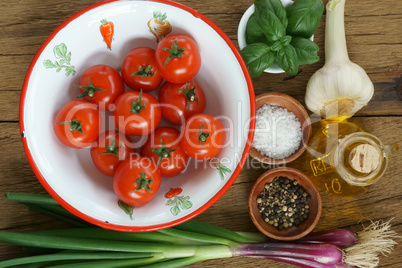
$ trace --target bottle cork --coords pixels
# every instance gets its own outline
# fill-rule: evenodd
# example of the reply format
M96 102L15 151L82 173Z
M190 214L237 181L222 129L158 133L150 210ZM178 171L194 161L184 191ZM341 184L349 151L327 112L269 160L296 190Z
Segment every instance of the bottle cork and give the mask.
M377 168L380 163L380 155L377 149L373 146L369 144L360 144L353 149L350 154L350 164L352 168L361 173L369 173L373 171Z

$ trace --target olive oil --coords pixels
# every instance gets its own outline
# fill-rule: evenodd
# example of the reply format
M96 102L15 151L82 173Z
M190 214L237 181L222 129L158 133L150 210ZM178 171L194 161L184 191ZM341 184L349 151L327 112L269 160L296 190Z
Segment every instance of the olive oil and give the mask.
M372 184L382 176L387 166L388 161L386 147L374 136L366 132L358 125L345 121L334 121L322 120L321 122L315 123L313 135L307 147L306 160L310 176L319 188L328 193L334 195L350 196L358 194L366 190L368 186Z

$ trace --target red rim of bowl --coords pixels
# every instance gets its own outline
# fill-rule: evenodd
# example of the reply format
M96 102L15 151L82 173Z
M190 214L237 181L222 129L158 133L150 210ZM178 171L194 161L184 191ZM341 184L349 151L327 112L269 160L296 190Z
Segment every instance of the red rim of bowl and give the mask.
M68 203L53 190L39 170L28 147L27 142L24 135L25 131L24 117L25 101L29 82L33 69L37 62L39 57L52 39L56 36L56 34L68 25L72 21L89 11L106 4L119 1L120 0L108 0L99 2L87 7L76 13L61 24L53 31L41 46L35 55L29 67L24 81L20 99L19 122L20 120L20 134L27 159L36 176L42 185L53 198L57 200L59 204L71 213L90 223L106 229L129 232L142 232L159 230L177 225L193 218L202 213L220 199L233 183L239 174L246 161L251 148L254 133L256 108L255 107L255 95L252 81L247 68L238 50L229 38L218 26L205 16L193 9L182 4L168 0L150 0L152 1L174 6L190 13L194 16L201 19L218 33L225 41L232 51L240 64L244 74L247 83L250 101L250 124L247 142L240 161L232 175L227 182L218 193L202 206L193 212L179 219L162 224L147 226L127 226L115 224L111 224L91 217L79 211Z

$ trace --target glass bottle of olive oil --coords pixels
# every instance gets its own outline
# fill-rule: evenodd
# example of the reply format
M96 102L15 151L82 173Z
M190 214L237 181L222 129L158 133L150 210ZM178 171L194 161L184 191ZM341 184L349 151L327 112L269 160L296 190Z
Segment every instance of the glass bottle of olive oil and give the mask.
M365 191L367 187L377 181L383 175L388 163L388 153L397 150L397 145L384 145L378 138L371 134L366 132L358 125L345 121L336 121L322 120L316 128L308 145L306 155L307 166L312 179L316 185L326 192L333 195L351 196Z

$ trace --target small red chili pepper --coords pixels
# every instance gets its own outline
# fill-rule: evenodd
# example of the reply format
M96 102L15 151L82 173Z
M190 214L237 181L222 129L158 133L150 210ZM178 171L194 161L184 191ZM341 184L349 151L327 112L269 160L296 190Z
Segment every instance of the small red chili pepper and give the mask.
M165 194L165 198L169 198L168 199L178 195L182 192L182 189L180 188L170 188L170 190Z

